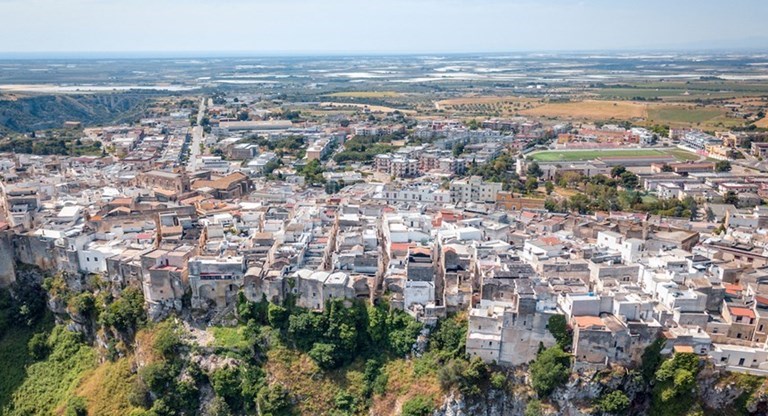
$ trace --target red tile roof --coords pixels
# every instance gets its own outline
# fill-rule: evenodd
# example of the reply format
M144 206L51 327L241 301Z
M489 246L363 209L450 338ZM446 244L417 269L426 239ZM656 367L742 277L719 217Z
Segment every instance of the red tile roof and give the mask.
M731 306L730 308L729 306L730 313L734 316L738 316L751 318L755 318L755 314L753 310L747 308L741 307L737 307Z

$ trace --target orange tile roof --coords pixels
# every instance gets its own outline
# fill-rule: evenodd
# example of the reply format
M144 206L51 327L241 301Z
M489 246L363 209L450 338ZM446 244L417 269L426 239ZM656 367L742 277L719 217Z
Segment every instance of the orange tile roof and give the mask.
M415 247L411 249L411 251L412 253L417 254L431 255L431 251L429 248L423 247Z
M553 236L550 236L546 237L541 237L540 240L541 241L551 246L553 246L561 243L561 240L558 238Z
M407 243L391 243L390 247L392 251L407 251L411 244Z
M740 316L744 317L755 318L755 314L753 310L747 308L741 307L737 307L731 306L730 308L729 306L730 313L735 316Z
M577 326L581 328L586 328L594 326L598 326L602 327L606 325L601 318L597 316L577 316L572 318Z
M675 345L674 348L674 352L677 353L694 353L694 350L692 346L682 345Z

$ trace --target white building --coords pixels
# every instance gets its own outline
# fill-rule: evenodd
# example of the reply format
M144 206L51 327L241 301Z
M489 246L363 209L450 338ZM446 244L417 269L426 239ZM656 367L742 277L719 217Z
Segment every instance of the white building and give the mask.
M480 176L472 176L471 178L452 181L450 185L450 194L452 203L465 203L469 202L482 203L495 203L497 195L502 189L502 183L494 182L484 182Z

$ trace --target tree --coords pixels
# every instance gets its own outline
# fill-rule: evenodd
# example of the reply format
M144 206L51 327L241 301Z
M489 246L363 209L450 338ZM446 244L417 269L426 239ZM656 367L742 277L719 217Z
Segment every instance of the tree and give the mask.
M564 315L556 314L558 315L553 315L549 318L547 327L556 340L558 344L563 350L570 349L572 345L572 335L567 325L567 321Z
M570 375L570 356L564 352L559 346L555 346L542 351L530 366L529 372L532 386L540 397L546 397L556 388L564 384L568 379Z
M99 321L104 325L113 327L118 330L122 331L135 330L137 326L143 325L146 321L146 315L144 309L144 299L141 290L133 287L129 287L121 292L121 297L110 304L102 312L99 317Z
M259 414L267 416L288 416L292 415L291 403L289 399L288 392L282 385L278 384L273 386L264 386L258 392L256 401L258 406Z
M529 176L526 180L525 185L526 192L530 194L531 193L535 192L538 188L539 184L537 179L533 176Z
M614 166L611 171L611 177L614 178L619 178L622 174L626 172L626 168L623 166Z
M736 192L732 191L728 191L724 197L723 196L723 200L725 204L729 204L738 205L738 196Z
M232 416L232 412L228 404L222 398L217 396L211 401L204 415L207 416Z
M710 208L712 207L707 207L706 212L705 210L706 216L706 220L709 222L714 222L716 219L716 215L712 209Z
M42 360L49 354L50 350L50 346L48 343L47 335L44 333L35 333L31 338L28 343L28 350L31 357L36 360Z
M270 302L268 309L268 321L270 325L274 328L278 328L282 329L286 328L288 322L289 316L289 311L285 308L279 305L274 304Z
M172 360L176 356L178 349L182 342L180 336L171 320L167 320L159 324L155 334L153 348L154 350L168 360Z
M661 172L672 172L674 171L673 167L668 164L664 163L661 168Z
M554 184L550 181L546 181L545 184L546 195L551 195L555 188Z
M597 404L598 409L606 413L614 414L618 414L623 412L630 407L630 401L624 392L618 390L614 390L601 398Z
M537 161L534 161L529 164L526 172L528 176L532 176L538 178L540 178L544 173L540 167Z
M465 148L465 144L462 142L459 142L455 143L452 149L452 153L454 157L458 157L463 153Z
M312 347L308 354L321 368L327 370L335 368L341 363L340 358L337 353L337 345L330 343L325 343L317 342Z
M622 186L626 189L632 190L638 187L639 183L639 179L637 175L628 171L624 171L626 172L621 173L620 178Z
M434 407L434 401L429 397L422 395L417 395L405 402L402 407L402 416L427 416L433 413Z
M223 398L231 409L240 409L243 404L241 392L239 372L237 369L229 367L223 367L213 372L210 376L211 385L217 396Z
M715 167L715 171L718 172L730 172L732 168L731 164L729 161L725 160L721 160L716 163Z

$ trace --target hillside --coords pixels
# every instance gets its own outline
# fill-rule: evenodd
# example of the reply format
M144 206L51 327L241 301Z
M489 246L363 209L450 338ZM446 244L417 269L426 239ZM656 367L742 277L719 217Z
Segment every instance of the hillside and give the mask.
M21 98L0 100L0 130L23 132L61 127L65 121L79 121L86 125L93 125L124 122L137 119L145 108L148 101L154 96L150 93L140 93L128 92L126 93L68 95L46 95Z
M99 278L88 283L85 292L73 291L63 275L45 278L35 273L33 278L20 278L24 282L0 293L0 365L4 370L0 385L0 415L120 415L143 416L178 415L228 416L256 414L278 416L319 415L346 416L381 415L427 416L470 415L530 416L559 415L762 415L768 407L765 380L757 377L719 372L693 354L661 355L661 340L646 350L641 368L629 369L616 366L598 371L572 369L571 355L559 346L570 345L570 335L563 322L549 325L559 345L541 351L534 362L508 370L465 355L467 319L464 314L453 315L429 330L403 312L391 309L383 302L375 307L364 302L329 301L323 312L310 311L291 304L252 303L239 296L236 310L223 319L227 326L210 327L173 316L159 323L146 322L141 291L127 287L115 296ZM49 312L39 300L48 296ZM57 319L53 326L50 311Z

